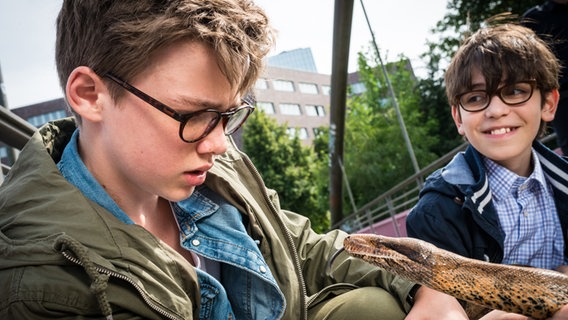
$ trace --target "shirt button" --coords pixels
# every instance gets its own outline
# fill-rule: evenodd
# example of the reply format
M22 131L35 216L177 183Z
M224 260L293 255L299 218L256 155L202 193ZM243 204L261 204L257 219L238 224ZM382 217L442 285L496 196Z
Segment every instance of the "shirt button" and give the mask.
M197 239L193 239L191 242L193 246L198 246L200 245L200 241Z
M259 271L262 273L266 273L267 270L265 266L260 266Z

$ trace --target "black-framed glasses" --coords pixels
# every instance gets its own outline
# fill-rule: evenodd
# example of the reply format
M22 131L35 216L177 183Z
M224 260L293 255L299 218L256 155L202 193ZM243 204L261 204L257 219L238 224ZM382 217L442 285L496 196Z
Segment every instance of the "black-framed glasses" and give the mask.
M486 109L489 105L492 97L496 95L506 104L510 106L515 106L526 102L531 98L536 87L536 80L527 80L505 85L498 88L494 92L490 93L485 90L475 90L462 93L456 96L456 99L461 108L469 112L477 112Z
M206 109L188 113L179 113L133 86L120 78L108 72L105 76L150 105L172 118L180 122L179 135L184 142L191 143L196 142L204 138L222 121L225 135L229 135L235 132L241 127L248 117L254 111L254 107L246 101L242 101L241 105L235 109L224 112L212 109Z

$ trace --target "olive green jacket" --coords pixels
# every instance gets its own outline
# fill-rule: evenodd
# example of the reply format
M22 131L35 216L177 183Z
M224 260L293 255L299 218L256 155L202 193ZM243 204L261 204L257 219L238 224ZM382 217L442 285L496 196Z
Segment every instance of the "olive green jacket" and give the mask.
M72 119L64 119L46 125L32 137L0 187L0 304L0 319L91 318L124 319L192 319L198 317L200 294L195 270L183 257L140 226L124 224L97 204L89 200L60 174L56 165L75 128ZM410 307L405 299L413 284L342 253L328 270L325 264L341 245L346 233L333 231L321 236L311 230L309 220L303 216L281 209L275 192L266 188L259 174L247 156L231 145L227 152L218 158L206 181L208 187L220 194L247 216L249 223L247 229L254 239L260 239L260 249L286 299L285 319L306 319L309 306L325 298L331 293L337 294L360 286L381 286L394 294L407 311Z

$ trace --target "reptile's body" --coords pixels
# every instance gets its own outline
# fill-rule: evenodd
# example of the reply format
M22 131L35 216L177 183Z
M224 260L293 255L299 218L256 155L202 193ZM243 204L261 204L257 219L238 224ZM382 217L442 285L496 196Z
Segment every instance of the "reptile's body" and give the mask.
M453 296L459 299L494 309L521 314L537 319L546 319L568 302L568 276L556 271L525 267L489 263L460 256L448 251L440 249L424 241L410 238L393 238L369 234L350 235L344 242L345 250L350 254L358 257L407 279Z

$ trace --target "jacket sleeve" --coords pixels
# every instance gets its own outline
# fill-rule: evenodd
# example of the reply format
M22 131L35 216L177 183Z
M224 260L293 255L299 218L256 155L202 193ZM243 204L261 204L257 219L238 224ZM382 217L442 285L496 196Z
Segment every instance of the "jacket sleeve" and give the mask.
M431 191L422 195L419 201L406 218L406 227L408 236L424 240L440 248L468 257L471 255L471 239L469 227L472 224L468 220L469 215L463 211L461 205L456 202L448 196L435 191Z
M296 245L309 296L331 290L369 286L377 286L385 289L398 299L405 310L410 310L410 305L407 301L407 297L414 284L357 258L349 256L346 252L342 253L334 259L332 264L328 266L330 259L343 245L343 241L347 234L340 230L334 230L324 234L318 234L311 229L310 221L304 216L289 211L283 210L283 218L289 229Z
M277 269L281 267L283 273L290 272L286 262L270 261L281 254L283 259L295 259L278 250L288 251L281 243L290 241L298 256L299 265L310 301L337 289L339 292L352 289L358 286L376 286L384 288L400 300L402 306L407 310L411 309L407 299L408 294L415 284L402 279L357 258L353 258L344 253L340 254L328 271L327 263L338 249L342 247L346 233L337 230L324 234L318 234L312 230L309 219L305 216L281 209L276 191L267 188L257 170L245 154L230 149L218 159L207 180L208 186L229 201L243 212L249 212L249 218L258 220L250 222L252 235L267 238L262 243L270 243L261 246L261 250L271 250L266 252L265 259ZM287 237L291 237L285 241L279 237ZM282 281L288 281L288 278L283 276ZM281 229L279 223L283 224Z

